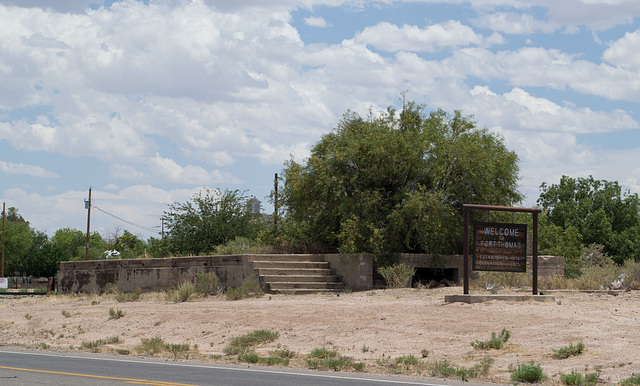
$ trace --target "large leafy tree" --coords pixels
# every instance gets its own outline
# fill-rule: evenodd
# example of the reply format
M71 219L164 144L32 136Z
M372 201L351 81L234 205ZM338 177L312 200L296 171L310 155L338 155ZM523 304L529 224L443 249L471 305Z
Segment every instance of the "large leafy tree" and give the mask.
M257 219L259 214L252 211L255 198L246 196L243 192L236 190L231 191L207 190L194 195L191 200L184 203L176 203L169 205L169 210L164 213L163 219L167 232L167 242L169 250L175 254L197 254L214 251L215 247L237 237L244 237L255 238L257 231Z
M303 238L341 252L363 252L385 254L400 252L420 252L449 253L461 251L462 226L460 206L464 203L510 205L521 200L517 187L519 169L517 155L506 148L501 137L476 127L474 122L457 111L450 115L441 110L427 114L419 104L408 102L399 113L391 107L379 117L364 118L352 112L347 112L333 131L325 135L313 148L310 158L303 164L290 160L285 164L283 189L281 197L289 229L295 229Z
M640 260L640 199L638 194L631 194L627 191L623 192L618 182L612 182L604 180L596 180L591 176L587 178L573 178L564 175L558 184L548 185L544 182L540 188L541 192L538 203L544 211L549 223L565 231L578 232L584 245L597 244L604 246L604 251L613 257L615 261L619 263L631 258Z

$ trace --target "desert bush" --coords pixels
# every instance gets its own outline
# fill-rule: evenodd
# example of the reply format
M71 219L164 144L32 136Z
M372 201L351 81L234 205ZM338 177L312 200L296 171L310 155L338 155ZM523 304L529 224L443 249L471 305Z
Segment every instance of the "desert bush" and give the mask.
M563 385L572 386L596 386L599 380L600 374L599 372L593 373L588 373L583 376L582 374L573 371L569 374L560 374L560 380Z
M544 373L540 365L536 365L533 361L528 364L519 364L517 367L509 366L509 369L511 373L511 380L517 382L537 383L542 381L547 378Z
M475 349L479 350L500 349L504 343L508 341L511 335L510 331L503 328L499 336L494 332L492 332L491 339L487 341L481 341L477 340L471 343L471 344Z
M410 282L416 271L415 268L409 267L404 264L396 264L377 268L378 272L384 279L387 284L387 288L403 288L408 286Z
M112 319L118 319L124 316L125 314L125 312L119 309L115 310L117 309L110 308L109 311L109 318Z
M194 281L195 288L195 292L205 295L217 295L219 291L220 285L220 281L218 277L214 271L210 271L208 272L200 272L196 274Z
M180 284L177 289L167 291L165 296L167 301L175 303L184 302L188 301L191 296L195 293L195 285L191 282L185 282Z
M260 297L264 295L264 291L263 291L258 278L254 275L251 275L244 281L240 287L231 287L226 289L225 295L228 300L239 300L244 298L253 297Z
M584 348L584 343L580 342L575 346L572 344L563 347L557 350L553 349L553 357L557 359L565 359L571 356L575 356L579 355L583 352Z

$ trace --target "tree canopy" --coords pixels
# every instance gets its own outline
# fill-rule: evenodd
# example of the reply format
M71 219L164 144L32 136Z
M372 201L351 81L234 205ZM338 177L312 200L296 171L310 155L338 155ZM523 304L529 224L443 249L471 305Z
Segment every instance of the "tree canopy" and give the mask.
M347 112L334 130L325 136L313 147L310 158L303 164L290 160L285 164L282 203L290 229L294 229L304 238L342 252L392 253L399 252L422 252L445 253L460 252L462 235L460 206L464 203L510 205L521 200L518 190L518 157L506 148L501 137L476 127L474 122L457 111L450 115L440 109L427 114L422 106L408 101L401 112L389 107L381 116L364 118L354 112Z
M550 224L560 231L573 234L572 239L579 238L583 245L598 244L602 245L605 252L613 257L615 261L619 263L631 258L640 259L640 199L637 194L631 194L623 191L618 182L612 182L604 180L595 180L591 175L587 178L572 178L564 175L558 184L548 185L544 183L540 186L541 193L538 202Z
M173 253L190 254L198 254L213 251L219 245L240 236L254 238L257 231L256 219L260 214L252 212L255 198L247 196L238 190L229 191L207 190L195 194L192 199L184 203L176 203L169 205L169 210L164 213L163 219L167 232L167 242L169 251Z

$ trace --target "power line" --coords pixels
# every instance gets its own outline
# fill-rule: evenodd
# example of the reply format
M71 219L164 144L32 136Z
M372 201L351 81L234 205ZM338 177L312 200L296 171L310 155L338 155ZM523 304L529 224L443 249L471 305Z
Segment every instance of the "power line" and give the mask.
M98 210L104 213L105 214L128 224L153 233L158 233L159 235L159 232L155 229L138 224L132 222L112 214L94 205L92 205L93 208Z

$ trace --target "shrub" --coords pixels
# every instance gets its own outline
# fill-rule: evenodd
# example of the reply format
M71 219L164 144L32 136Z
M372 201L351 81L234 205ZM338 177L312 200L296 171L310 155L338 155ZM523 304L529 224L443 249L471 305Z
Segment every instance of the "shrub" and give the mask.
M575 347L572 343L568 346L563 347L557 350L553 350L553 357L557 359L565 359L571 356L575 356L579 355L583 352L584 348L584 344L580 341Z
M220 287L220 281L218 277L214 271L210 271L208 272L201 272L196 274L195 281L195 292L205 295L217 295Z
M195 285L190 282L185 282L181 284L176 290L170 290L166 293L166 297L167 301L170 301L174 303L184 302L188 301L191 296L195 293Z
M251 275L243 282L241 286L236 288L232 287L228 288L225 294L227 300L238 300L249 297L260 297L264 295L264 293L260 284L259 279L255 275Z
M517 382L537 383L542 381L547 378L544 374L540 365L535 365L533 361L528 364L520 364L514 369L511 365L509 369L511 372L511 380Z
M572 371L571 374L561 374L560 377L561 383L568 386L596 386L599 380L600 372L584 374L584 376L580 373Z
M124 316L125 314L122 310L118 309L116 310L110 307L109 312L110 319L118 319Z
M390 266L382 267L378 267L378 272L384 279L387 284L387 288L402 288L407 287L410 283L410 281L415 274L416 270L415 269L404 264L395 264Z
M497 349L501 348L503 343L506 343L509 339L511 334L508 330L503 328L499 336L494 332L493 332L490 340L486 341L481 341L475 340L477 341L470 343L474 348L480 350Z

